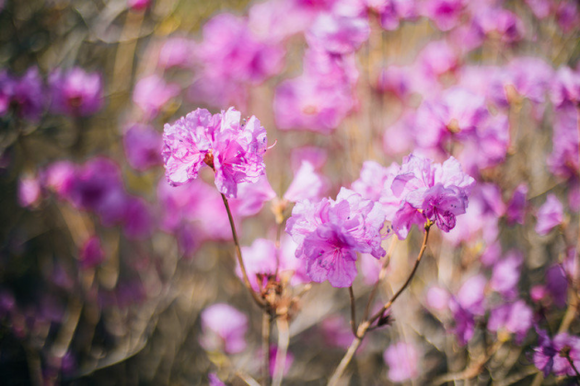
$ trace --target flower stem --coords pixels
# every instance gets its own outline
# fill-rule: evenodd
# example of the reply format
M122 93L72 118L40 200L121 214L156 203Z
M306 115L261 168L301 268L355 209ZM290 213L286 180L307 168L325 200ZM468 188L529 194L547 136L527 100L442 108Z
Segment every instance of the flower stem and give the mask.
M381 309L368 320L364 320L359 326L357 331L355 333L355 338L352 342L347 352L336 369L329 381L327 386L335 386L338 382L346 368L349 364L369 329L374 322L383 316L385 312L389 309L396 300L407 287L411 281L415 274L426 249L428 240L429 233L432 222L428 221L425 225L425 233L422 245L412 270L406 281L403 285Z
M262 372L262 380L263 386L269 386L270 382L270 343L271 321L272 319L270 314L268 312L264 312L262 322L262 349L264 357Z
M356 328L357 330L356 323L356 309L354 293L352 285L348 288L349 290L350 299L351 311L351 319L350 323L352 331L354 337L357 337L357 333Z
M393 238L390 245L386 256L383 262L379 276L369 296L369 299L363 316L363 320L367 319L369 315L371 306L381 281L384 279L388 265L389 265L392 254L394 250L394 246L396 245L397 238Z
M244 283L251 295L254 300L260 308L264 308L266 304L252 288L247 273L243 260L240 246L232 214L226 196L222 193L221 195L227 212L231 228L236 251L236 255L241 269Z
M277 323L278 335L278 343L276 359L275 364L274 376L272 386L281 386L284 375L285 367L286 363L287 351L289 343L289 329L287 316L283 316L276 319Z

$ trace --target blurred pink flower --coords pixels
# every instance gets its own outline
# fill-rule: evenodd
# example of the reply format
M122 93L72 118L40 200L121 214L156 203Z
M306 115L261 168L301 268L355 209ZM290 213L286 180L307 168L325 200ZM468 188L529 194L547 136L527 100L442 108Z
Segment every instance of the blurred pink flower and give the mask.
M297 202L303 200L309 200L316 201L321 199L327 187L327 183L323 177L316 172L314 167L309 161L303 161L300 169L296 172L293 180L282 198L292 202Z
M505 331L515 335L517 344L521 344L533 323L533 310L521 299L514 302L508 303L495 308L491 312L487 326L488 330L494 332Z
M51 106L51 110L57 113L69 115L75 117L92 115L101 109L103 102L103 88L101 75L97 73L88 73L80 67L75 67L69 70L57 69L50 74L48 81L51 91L52 101Z
M549 233L553 228L561 224L563 220L563 211L564 209L562 204L554 194L549 194L547 197L546 202L542 205L538 211L537 216L537 222L535 228L536 232L541 235L545 235Z
M226 354L235 354L243 351L246 347L245 335L248 328L248 320L246 315L229 305L222 303L218 303L208 307L201 313L202 335L200 342L206 350L214 351L223 349Z
M81 268L86 269L93 268L98 265L102 263L105 259L105 253L102 248L99 238L97 236L93 236L84 242L81 248L80 253L80 262Z
M133 93L133 101L143 112L148 119L152 119L156 117L165 105L172 99L179 95L180 91L179 85L166 83L163 78L155 74L154 74L147 77L140 79L135 86Z
M140 171L144 171L163 163L161 153L163 145L162 135L155 130L152 126L139 124L135 124L130 126L123 136L123 144L128 163L133 168Z
M415 346L401 341L397 343L390 345L384 353L383 358L389 369L388 374L389 379L393 382L402 382L417 378L419 374L419 363L420 359L419 354Z
M18 185L18 201L21 207L28 207L34 205L39 199L41 195L41 186L38 179L34 177L20 177Z
M151 0L127 0L127 4L130 9L137 11L143 10L149 7L151 2Z
M438 28L443 31L447 31L455 27L459 22L459 20L462 15L465 4L465 0L426 0L420 8L424 15L433 21Z
M519 292L517 287L520 277L521 269L524 259L520 251L510 251L503 260L500 260L494 264L490 283L490 287L502 295L507 300L511 300L515 298Z
M513 225L515 222L521 225L524 223L527 204L527 198L528 188L526 184L522 183L513 191L512 197L508 204L506 212L506 218L509 225Z
M194 43L186 38L180 37L169 37L164 43L159 53L159 58L158 60L159 66L165 69L169 69L174 67L185 68L190 67L192 60L192 54L195 49L194 47Z

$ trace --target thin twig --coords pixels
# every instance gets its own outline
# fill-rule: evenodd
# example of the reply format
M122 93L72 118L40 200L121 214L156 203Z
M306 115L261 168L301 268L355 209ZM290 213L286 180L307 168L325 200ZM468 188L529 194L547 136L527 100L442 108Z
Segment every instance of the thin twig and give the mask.
M285 369L288 345L289 345L289 331L288 320L286 316L277 318L278 340L278 344L275 363L274 376L272 386L281 386L284 375Z
M347 289L349 289L350 302L351 308L351 319L350 323L352 332L355 337L357 337L356 324L356 308L354 292L352 286L351 286Z
M236 251L237 258L241 269L244 283L251 295L254 300L260 308L264 308L266 305L262 299L259 296L253 289L250 283L245 266L243 260L240 246L232 214L226 197L223 193L221 194L227 213L231 228Z
M262 382L264 386L268 386L270 383L270 342L271 320L272 320L271 316L268 312L264 312L262 320L262 349L264 357L262 372Z

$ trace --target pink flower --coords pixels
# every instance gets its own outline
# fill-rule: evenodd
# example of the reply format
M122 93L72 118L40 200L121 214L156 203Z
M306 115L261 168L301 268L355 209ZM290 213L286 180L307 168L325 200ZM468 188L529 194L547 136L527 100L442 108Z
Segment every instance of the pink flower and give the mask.
M508 224L512 225L515 223L522 225L524 222L527 203L527 198L528 188L526 184L522 182L516 189L513 193L512 197L508 205L506 212L506 216Z
M143 10L150 6L151 0L127 0L127 4L130 9L137 11Z
M41 186L37 178L31 177L24 177L19 180L18 189L18 201L21 207L29 207L35 204L39 199L41 195Z
M246 348L245 334L248 328L248 321L246 315L234 308L226 304L218 303L207 308L202 312L201 319L203 335L201 338L201 344L207 350L213 351L222 349L228 354L233 354L241 352Z
M357 273L356 264L357 252L370 253L377 259L386 254L380 245L384 236L380 233L384 222L384 214L379 205L363 198L355 192L342 188L335 201L328 199L324 199L316 204L306 200L297 203L292 212L292 216L287 223L286 230L298 245L296 257L306 260L308 274L312 280L319 283L328 280L333 287L347 287L351 285Z
M533 320L533 310L522 300L518 300L514 302L502 305L492 310L489 319L487 327L491 332L504 331L516 335L516 343L521 344L528 331L532 326Z
M580 71L574 70L566 66L562 66L556 73L556 78L552 84L551 97L552 101L556 107L560 107L566 104L571 104L576 105L580 103Z
M510 300L516 297L518 292L517 285L520 279L521 267L524 260L522 254L517 251L511 251L505 259L496 262L493 268L492 276L490 282L490 287L501 294L505 299Z
M460 163L452 157L442 164L432 164L431 160L412 155L405 158L400 168L396 165L391 167L394 171L384 184L384 190L379 201L384 207L387 213L387 220L391 220L393 230L401 240L405 238L414 223L421 227L427 219L431 220L442 230L447 232L455 227L457 216L465 213L468 205L468 196L476 180L462 172Z
M544 377L553 372L556 376L568 375L566 376L575 376L576 372L570 364L570 362L566 356L569 356L576 369L580 368L580 339L576 336L571 336L566 333L557 334L552 340L545 331L538 331L539 338L538 347L534 348L533 362L536 367L544 372Z
M301 167L296 173L292 182L283 197L285 199L292 202L297 202L303 200L311 200L316 201L321 199L327 184L323 177L316 172L314 167L309 161L303 161Z
M446 31L451 29L457 25L462 14L462 12L465 6L465 0L427 0L423 5L423 11L426 16L431 19L440 30Z
M88 116L97 112L102 106L103 102L102 89L103 89L101 76L97 73L88 73L79 67L75 67L64 72L60 69L55 70L50 76L48 82L51 89L52 100L51 109L55 112L72 116Z
M147 77L140 79L135 86L133 93L133 101L143 112L147 118L151 119L155 118L166 104L180 93L180 87L176 84L167 84L163 78L154 74Z
M127 131L123 137L123 143L128 163L133 168L140 171L144 171L162 163L161 151L162 149L162 136L152 126L137 124L133 124Z
M33 121L37 121L42 113L45 103L45 94L41 75L36 67L30 67L22 77L18 78L12 78L7 75L0 83L1 90L0 91L0 115L4 111L3 106L13 105L15 109L15 112L19 117Z
M384 353L383 358L389 369L388 374L389 379L393 382L403 382L408 380L417 378L419 374L419 354L414 345L403 342L399 342L389 346Z
M563 219L563 206L556 196L553 194L548 194L546 201L538 211L537 216L537 223L535 229L537 233L541 235L545 235L549 233L552 229L562 223Z
M166 124L164 130L164 143L163 156L166 169L166 175L170 185L180 185L197 178L197 173L204 162L215 170L215 183L219 191L229 197L237 197L237 184L244 182L255 183L264 172L265 168L263 156L267 148L266 131L261 125L258 119L253 116L244 124L240 124L240 114L233 107L224 112L212 116L206 109L198 109L172 124Z
M185 38L179 37L171 37L164 42L159 54L159 65L166 70L174 67L185 68L189 66L191 61L192 51L194 43Z
M265 239L256 239L250 247L242 247L244 262L250 283L252 287L255 291L259 291L263 289L268 280L268 276L275 276L278 264L277 251L273 241ZM236 275L242 280L242 272L238 262L236 269Z
M102 248L99 238L96 236L91 236L82 246L80 252L80 262L81 268L86 269L93 268L101 263L105 260L105 253Z
M333 54L346 54L354 52L360 47L363 42L367 40L370 34L370 26L366 15L353 12L349 9L344 9L339 6L335 6L332 12L322 12L316 19L306 35L307 41L311 47L319 47Z
M68 198L73 186L73 182L75 177L76 169L74 164L68 161L58 161L49 165L41 174L41 179L44 187L54 191L60 198Z

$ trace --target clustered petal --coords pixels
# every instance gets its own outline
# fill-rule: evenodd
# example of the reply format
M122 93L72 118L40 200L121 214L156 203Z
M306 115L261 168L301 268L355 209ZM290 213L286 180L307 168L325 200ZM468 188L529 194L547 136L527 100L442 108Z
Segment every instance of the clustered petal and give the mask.
M245 182L254 183L265 173L265 166L263 160L263 155L267 149L267 142L266 131L261 125L259 120L253 116L248 119L246 123L240 124L241 114L232 107L226 111L213 115L205 109L198 109L181 118L172 125L166 124L164 128L164 141L163 156L168 182L174 186L181 185L197 178L198 170L206 163L215 170L215 183L219 191L229 197L237 197L238 184Z
M381 245L383 237L384 213L379 204L365 199L357 193L346 188L342 188L335 201L326 198L317 203L313 203L308 200L298 202L293 210L292 216L288 221L286 230L297 244L296 257L306 260L308 274L313 281L318 282L329 281L332 286L339 287L347 287L351 285L357 272L356 266L357 252L372 254L376 259L384 256L385 252Z

